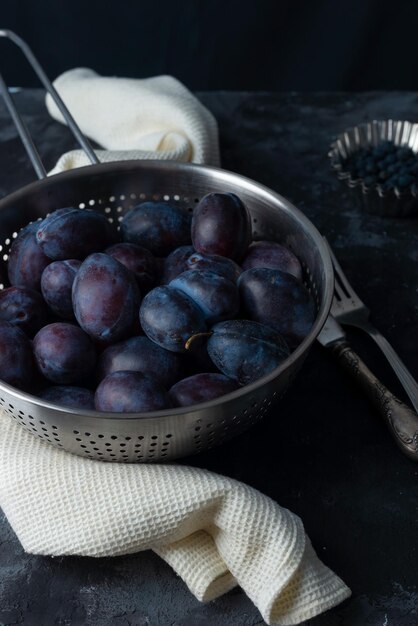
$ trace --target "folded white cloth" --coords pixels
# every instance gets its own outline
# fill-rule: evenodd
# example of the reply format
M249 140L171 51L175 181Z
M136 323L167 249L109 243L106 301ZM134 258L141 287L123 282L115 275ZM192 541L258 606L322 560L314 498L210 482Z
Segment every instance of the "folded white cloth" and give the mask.
M298 624L334 606L349 596L350 592L343 582L318 559L305 533L300 519L257 491L234 480L199 469L177 465L155 465L113 464L77 457L41 441L18 425L6 413L0 413L0 505L26 551L34 554L63 555L111 556L152 549L171 565L199 600L210 601L239 584L255 604L268 624L285 625Z
M97 156L102 162L132 159L160 159L219 165L219 151L217 123L214 117L186 87L172 76L160 76L144 79L101 77L92 70L85 68L77 68L66 72L55 80L54 85L84 134L102 146L106 150L97 150ZM82 150L74 150L63 155L51 173L91 164ZM50 114L59 121L66 123L49 94L45 99Z

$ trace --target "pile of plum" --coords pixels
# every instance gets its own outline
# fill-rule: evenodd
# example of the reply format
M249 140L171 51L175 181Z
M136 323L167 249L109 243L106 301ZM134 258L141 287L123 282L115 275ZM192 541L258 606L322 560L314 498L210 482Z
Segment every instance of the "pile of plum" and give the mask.
M252 242L250 214L242 201L232 193L210 193L197 204L192 214L176 205L159 202L142 202L126 214L117 233L101 212L68 207L56 210L44 219L24 227L13 242L8 259L8 273L11 286L0 291L0 379L53 403L79 409L88 409L120 413L149 411L204 402L231 392L269 373L281 363L309 332L315 317L315 306L309 293L302 283L302 269L298 258L286 247L271 241Z

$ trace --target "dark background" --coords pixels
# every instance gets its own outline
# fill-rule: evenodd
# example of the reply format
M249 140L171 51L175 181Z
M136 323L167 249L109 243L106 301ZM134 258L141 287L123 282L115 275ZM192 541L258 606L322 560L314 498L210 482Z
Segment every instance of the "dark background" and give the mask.
M14 30L28 40L52 79L66 69L78 66L88 66L105 75L143 77L166 73L175 75L192 90L295 90L299 91L338 90L414 90L418 88L418 2L404 0L386 3L381 0L135 0L37 0L0 0L0 27ZM10 84L26 86L37 84L15 52L11 53L7 42L0 42L0 66Z

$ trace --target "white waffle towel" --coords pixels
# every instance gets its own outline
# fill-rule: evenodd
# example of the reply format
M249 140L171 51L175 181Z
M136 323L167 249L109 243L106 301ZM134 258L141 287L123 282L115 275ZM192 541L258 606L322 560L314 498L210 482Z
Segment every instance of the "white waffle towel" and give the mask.
M83 555L95 557L127 554L151 548L171 565L199 601L211 601L239 584L257 606L266 622L282 626L298 624L334 606L350 596L350 591L341 580L318 559L298 517L255 490L234 480L199 469L177 465L112 464L74 456L39 440L5 414L0 413L0 504L25 550L30 553L46 555Z
M89 68L76 68L66 72L55 80L54 85L84 134L102 146L105 150L97 150L97 156L101 162L131 159L159 159L219 165L218 127L215 118L185 86L172 76L160 76L144 79L101 77ZM63 155L50 174L90 164L89 160L82 150L74 150ZM64 123L64 119L49 94L46 101L49 112L55 119Z

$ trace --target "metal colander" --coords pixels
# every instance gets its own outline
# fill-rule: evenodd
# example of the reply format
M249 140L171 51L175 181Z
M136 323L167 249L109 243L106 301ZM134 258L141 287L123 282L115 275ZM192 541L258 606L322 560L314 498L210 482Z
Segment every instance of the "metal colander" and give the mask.
M130 207L143 200L167 200L191 211L202 196L210 192L235 192L244 202L251 212L254 239L268 239L282 243L296 253L303 265L305 283L314 298L317 308L317 317L309 334L293 353L277 369L254 383L213 401L188 407L138 414L121 414L74 410L50 403L0 382L0 405L15 421L34 435L53 445L78 455L105 461L132 462L146 462L170 460L213 447L240 433L265 415L285 391L299 370L311 345L322 328L330 308L333 290L332 264L323 239L308 219L283 197L247 178L217 168L160 161L128 161L93 165L44 178L44 171L26 130L10 98L1 75L0 82L7 106L12 113L38 175L41 179L0 200L0 264L1 288L7 285L7 260L11 243L21 228L30 222L44 218L50 212L65 205L102 211L116 227ZM20 46L44 84L61 108L79 140L81 134L31 52L20 38L8 31L0 31L0 35L7 36ZM98 161L86 140L82 137L82 144L93 161Z

